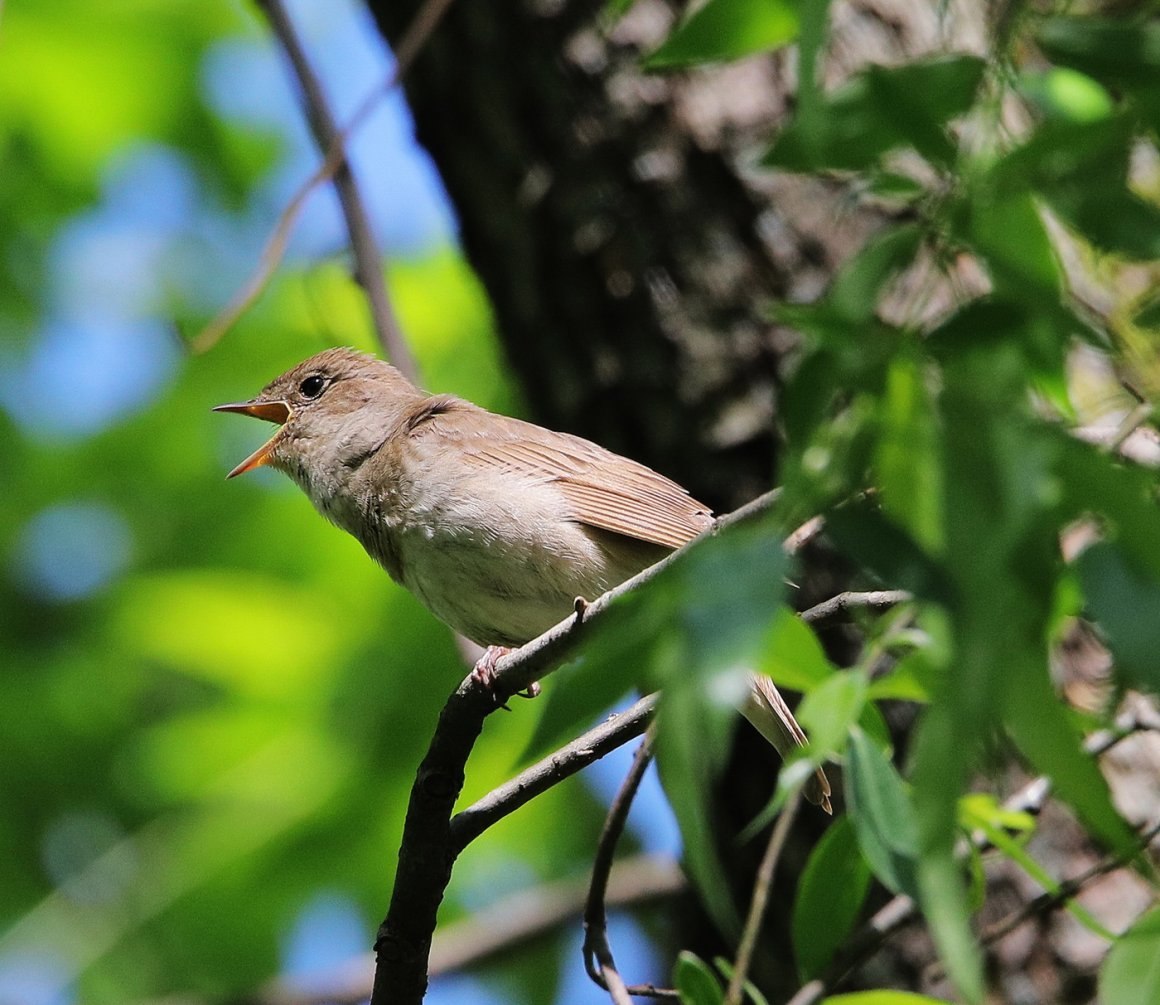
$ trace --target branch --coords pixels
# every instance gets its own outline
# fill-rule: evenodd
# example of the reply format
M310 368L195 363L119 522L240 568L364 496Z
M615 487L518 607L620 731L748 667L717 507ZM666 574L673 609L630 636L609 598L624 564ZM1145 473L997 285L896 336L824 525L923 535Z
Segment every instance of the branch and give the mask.
M676 991L656 988L651 985L626 986L617 969L607 935L606 894L616 846L622 833L633 801L652 758L652 732L645 735L626 777L611 804L598 842L584 914L585 939L583 949L586 970L593 981L609 992L613 1005L631 1005L631 996L676 997Z
M348 230L356 277L368 297L374 330L387 357L409 380L416 381L417 375L415 362L400 328L387 293L383 273L383 256L377 246L365 204L346 155L341 132L329 107L320 82L311 65L293 24L281 0L257 0L257 5L264 13L289 60L300 87L309 126L319 148L325 152L335 145L343 153L334 171L334 182Z
M813 606L800 614L801 619L810 625L828 619L853 608L887 608L914 599L909 592L902 590L883 590L862 592L852 591L840 593Z
M192 352L201 353L211 349L252 305L265 289L285 254L290 235L309 196L320 186L331 179L345 162L345 151L351 135L365 123L383 96L399 84L441 20L453 0L425 0L409 26L397 49L394 68L384 81L369 92L343 129L337 131L327 145L324 161L294 194L280 215L261 253L258 266L222 311L188 343ZM405 350L395 361L402 370L410 354Z
M481 731L484 719L508 697L549 675L578 644L579 627L601 614L618 598L655 577L703 537L769 508L778 496L776 490L717 520L708 531L666 558L587 605L578 605L576 612L533 641L498 660L491 691L468 675L445 705L411 791L390 906L376 938L377 966L371 1005L419 1005L427 986L427 963L438 906L443 897L457 851L450 826L451 814L463 784L465 763Z
M798 787L784 807L772 832L768 846L759 867L749 911L738 950L723 1005L741 1005L746 980L772 888L775 870L801 802L801 791Z
M455 815L450 822L451 842L456 854L485 830L538 795L644 732L651 720L657 701L656 694L644 697L625 712L612 715L604 722L524 771L510 781L493 790L473 805Z

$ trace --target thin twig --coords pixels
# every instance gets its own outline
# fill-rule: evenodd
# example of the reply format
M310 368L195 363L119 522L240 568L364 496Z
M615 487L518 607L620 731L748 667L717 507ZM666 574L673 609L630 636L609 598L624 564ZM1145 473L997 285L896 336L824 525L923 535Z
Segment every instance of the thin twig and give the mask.
M642 698L626 711L611 716L604 722L525 770L453 817L450 823L452 845L457 853L488 828L538 795L644 732L654 713L658 696L654 694Z
M646 985L627 987L617 969L607 934L606 895L616 847L623 830L633 801L652 758L652 733L651 729L640 744L628 773L610 806L597 846L584 913L585 938L583 949L586 970L593 981L608 991L615 1005L631 1005L630 996L675 997L677 992Z
M887 608L913 599L909 592L901 590L851 591L840 593L813 606L799 615L804 622L812 624L835 616L853 608Z
M257 0L288 58L300 88L310 129L320 150L327 151L336 144L343 154L334 172L334 182L348 230L356 277L368 298L373 326L380 344L388 359L408 378L417 382L417 370L414 358L404 337L387 293L384 277L384 258L376 242L366 207L346 154L339 127L331 111L321 84L311 65L294 25L281 0Z
M790 554L797 554L825 530L825 518L819 515L812 517L806 521L788 536L785 543L785 551Z
M775 870L801 802L801 793L799 788L785 805L775 825L755 879L755 885L750 907L741 938L723 1005L741 1005L746 979L772 889Z
M205 352L217 343L264 291L285 254L290 235L308 198L317 188L331 179L345 161L345 150L351 136L364 124L383 97L399 84L441 20L453 0L425 0L409 26L396 50L395 64L390 74L367 94L345 126L337 131L321 165L296 191L281 213L261 253L258 266L222 311L188 343L194 353Z

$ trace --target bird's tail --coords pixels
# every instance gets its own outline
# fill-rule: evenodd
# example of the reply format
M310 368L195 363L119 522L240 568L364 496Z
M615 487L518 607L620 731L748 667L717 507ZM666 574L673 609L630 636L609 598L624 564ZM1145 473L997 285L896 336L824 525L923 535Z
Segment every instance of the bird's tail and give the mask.
M777 688L769 678L763 674L753 673L750 692L741 709L742 714L784 758L806 743L806 736ZM832 812L830 801L831 788L823 770L820 767L804 787L804 794L809 801L818 805L828 813Z

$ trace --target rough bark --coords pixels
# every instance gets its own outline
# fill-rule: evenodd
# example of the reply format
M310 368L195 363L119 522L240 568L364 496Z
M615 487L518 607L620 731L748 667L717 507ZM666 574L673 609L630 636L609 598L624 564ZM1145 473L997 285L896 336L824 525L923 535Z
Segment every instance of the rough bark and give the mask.
M598 28L602 3L457 3L406 81L420 141L432 153L458 212L464 249L490 294L502 339L539 422L577 432L654 464L719 507L750 497L771 483L774 454L773 416L780 344L765 314L766 304L787 294L789 273L761 235L763 204L726 156L688 128L688 89L639 71L640 52L660 39L671 22L669 9L650 0L607 37ZM371 2L370 7L388 39L397 38L417 4ZM776 62L767 59L747 70L755 100L767 101Z

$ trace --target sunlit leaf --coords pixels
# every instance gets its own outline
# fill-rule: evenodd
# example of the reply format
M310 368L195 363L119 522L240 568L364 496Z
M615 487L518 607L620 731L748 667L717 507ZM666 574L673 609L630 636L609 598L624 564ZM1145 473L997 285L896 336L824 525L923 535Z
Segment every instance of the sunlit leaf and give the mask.
M990 844L1027 873L1031 878L1048 892L1056 893L1061 886L1024 848L1021 843L1008 833L1008 824L1002 821L997 814L979 813L977 800L973 811L963 814L968 825L978 829L985 835ZM1075 899L1071 897L1066 904L1069 911L1082 925L1099 938L1113 940L1115 936ZM1017 818L1013 822L1020 831L1029 831L1034 824L1029 818L1026 822Z
M702 63L734 60L759 52L777 49L796 39L799 27L799 4L790 0L711 0L680 25L657 51L645 61L645 68L652 70L669 70Z
M1044 111L1050 116L1072 122L1090 122L1112 115L1114 107L1112 99L1107 90L1088 75L1063 67L1052 67L1043 72L1025 74L1020 77L1020 89Z

